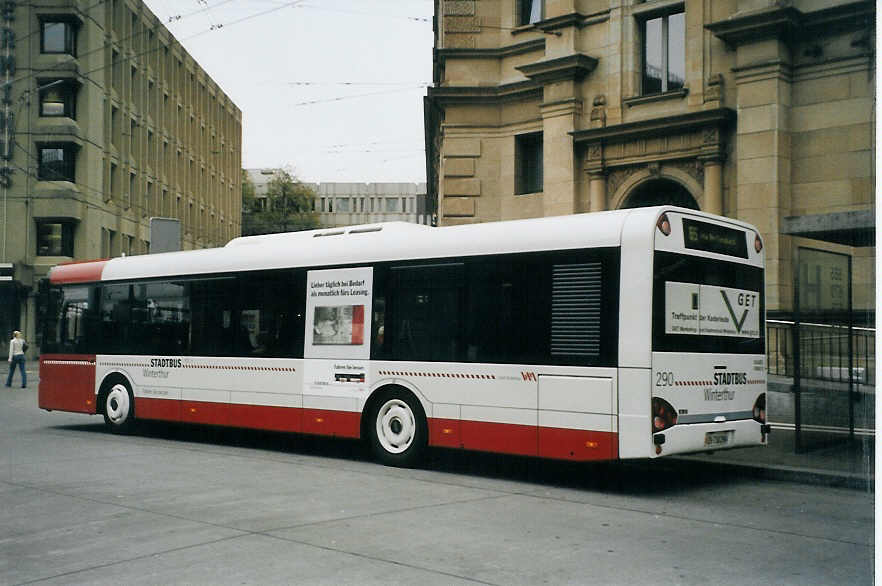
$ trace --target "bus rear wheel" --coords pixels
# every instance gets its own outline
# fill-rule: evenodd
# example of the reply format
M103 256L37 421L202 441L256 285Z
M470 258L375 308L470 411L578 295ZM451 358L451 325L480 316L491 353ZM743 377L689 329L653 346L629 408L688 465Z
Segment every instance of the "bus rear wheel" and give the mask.
M381 463L388 466L407 467L415 465L421 457L427 443L427 424L423 410L418 400L409 393L398 391L390 391L379 400L372 411L368 427L373 452Z
M126 383L122 382L115 382L110 387L104 401L104 420L112 432L119 433L125 433L131 431L134 424L134 401L132 391Z

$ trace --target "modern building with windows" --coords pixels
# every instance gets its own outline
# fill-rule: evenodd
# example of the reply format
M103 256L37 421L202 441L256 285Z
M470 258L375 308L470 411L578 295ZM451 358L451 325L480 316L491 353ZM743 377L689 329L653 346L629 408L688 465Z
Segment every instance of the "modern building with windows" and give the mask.
M427 208L426 191L426 183L394 182L326 182L322 183L303 183L316 193L313 210L318 212L321 227L333 227L392 221L402 221L427 225L432 223L432 218ZM261 208L267 209L268 187L271 180L282 170L273 168L245 169L250 181L254 185L255 198Z
M0 16L3 34L0 38L0 75L4 79L0 121L0 209L2 224L0 269L8 279L0 281L0 329L5 344L10 329L21 329L35 348L39 344L35 298L41 281L53 265L70 261L150 252L150 219L156 217L180 219L182 249L220 246L241 232L241 112L140 0L81 1L77 0L47 0L40 2L4 2Z
M822 250L848 259L853 277L851 287L854 308L870 312L874 305L874 185L875 3L862 0L436 0L434 83L425 99L428 198L437 204L440 225L568 214L668 203L742 219L759 227L766 245L768 314L786 319L794 309L794 282L808 250ZM844 310L849 296L833 283L830 303Z
M392 221L401 221L427 225L433 221L426 207L426 183L390 182L367 183L345 182L325 182L310 185L316 193L316 206L322 226L333 227Z

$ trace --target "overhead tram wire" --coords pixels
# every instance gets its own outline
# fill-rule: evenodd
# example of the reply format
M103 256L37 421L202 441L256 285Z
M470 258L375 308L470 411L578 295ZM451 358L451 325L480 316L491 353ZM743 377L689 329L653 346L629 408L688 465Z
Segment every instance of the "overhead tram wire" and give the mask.
M342 101L349 99L391 94L417 90L429 87L429 85L423 86L421 85L408 88L388 90L343 96L339 96L331 98L319 99L294 103L292 106L295 107Z
M209 22L214 26L215 24L210 14L211 9L217 8L223 5L230 3L235 0L222 0L212 5L208 4L207 0L196 0L198 4L202 5L205 7L187 13L171 15L166 20L166 24L172 24L189 17L205 12L209 12Z
M307 81L295 81L291 82L283 82L287 85L300 86L344 85L345 86L375 86L379 87L388 86L397 87L410 86L429 87L432 83L422 82L415 83L411 82L360 82L338 81L319 82Z
M290 7L303 7L302 2L305 0L293 0L272 8L243 17L229 22L218 27L207 29L180 39L176 39L178 43L195 38L216 30L220 30L225 26L232 26L258 18L281 10ZM137 58L160 50L163 46L161 45L154 48L145 50L119 60L85 72L78 75L96 85L101 85L88 75L97 72L117 64L121 64ZM103 198L106 192L102 189L98 189L84 184L80 182L76 182L77 188L82 188L95 194ZM43 73L51 73L55 70L32 70L32 73L12 81L16 82L24 81ZM77 59L81 58L99 51L101 51L112 45L112 43L104 43L99 47L90 51L78 55ZM38 181L41 180L37 177L36 172L32 172L27 168L23 168L12 163L12 166ZM32 154L20 144L16 141L14 145L26 153L29 158L39 165L39 161L36 156ZM104 209L103 207L88 201L81 198L71 198L95 209ZM150 211L142 206L129 202L129 208L143 212ZM129 40L145 33L146 29L119 40L119 42ZM206 9L202 9L180 16L179 20L202 12ZM332 99L329 101L336 101L363 96L346 96ZM90 140L86 140L91 144L105 148ZM406 88L405 92L412 89L420 89L420 87ZM228 2L233 0L224 0L215 6ZM107 0L101 0L103 1L91 6L90 8L102 3ZM416 18L406 17L412 20ZM381 93L391 93L389 92L378 92ZM39 87L34 89L39 91Z
M25 175L37 181L59 181L57 180L48 180L39 178L37 169L38 169L40 162L36 156L30 153L16 140L15 145L21 150L35 163L36 167L32 170L31 167L24 168L14 163L10 165L25 173ZM102 189L98 189L81 182L72 182L81 191L89 192L102 198L106 197L107 192ZM68 197L93 209L106 211L106 207L100 205L78 197ZM143 206L137 205L130 201L127 209L133 209L145 215L149 214L150 210ZM11 199L32 199L36 197L33 194L21 196L11 196Z
M96 26L104 32L104 28L93 18L87 14L91 9L107 2L107 0L99 0L95 3L82 9L77 9L77 13L81 13L89 19L96 23ZM41 32L42 28L42 23L38 23L38 26L22 37L18 37L15 39L18 44Z
M180 39L176 39L179 44L205 34L209 33L244 22L290 7L296 7L305 0L293 0L282 5L267 10L252 14L230 22L220 25L216 28L210 28ZM122 64L137 58L160 50L163 46L158 46L124 58L107 65L84 72L80 75L89 76L87 75L112 66L116 64ZM197 12L192 12L188 16L195 14Z
M196 0L197 4L204 5L205 7L206 14L209 24L212 29L220 28L215 21L208 4L208 0ZM226 2L222 2L215 6L222 4Z
M121 64L147 54L160 50L164 45L160 45L155 48L146 50L103 66L77 74L82 78L99 87L104 87L88 75L117 64ZM273 9L252 15L245 18L199 32L191 36L180 39L173 37L179 44L183 41L216 30L225 26L230 26L245 20L290 6L295 6L305 0L293 0ZM29 74L13 79L11 83L23 81L45 74L57 73L57 69L31 69ZM106 42L91 50L79 54L71 60L78 60L106 49L113 46L114 42ZM140 31L118 39L117 43L123 43L147 33L150 29L144 27ZM200 14L207 9L203 8L181 15L177 15L175 22ZM232 0L222 0L212 7L216 7L234 1ZM40 28L27 35L39 34ZM89 7L89 9L107 1L102 1Z
M369 12L338 9L308 4L303 4L303 8L333 12L381 18L387 19L394 18L424 23L432 23L433 18L429 17L423 17L400 15L381 14ZM478 23L473 26L481 28L512 31L525 29L530 25L525 25L517 27L507 27ZM542 30L543 33L558 36L563 34L559 31L548 31Z
M81 197L67 196L66 199L70 199L84 205L89 208L100 211L107 211L106 207L92 202ZM15 169L22 172L28 177L37 181L47 181L44 179L40 179L34 170L29 167L26 168L11 162L8 164ZM32 194L28 195L10 195L8 199L15 200L41 199L37 196ZM104 196L104 192L80 183L75 183L78 188L83 187L86 191L90 191L102 197ZM143 213L147 210L142 206L130 205L128 209L134 209ZM29 158L34 159L34 157L29 155Z
M397 19L423 23L427 23L431 24L433 20L431 17L421 17L404 15L386 14L381 14L374 12L369 12L349 10L331 8L308 4L303 4L303 8L332 12L387 19Z
M290 7L295 7L305 0L293 0L277 7L247 16L223 25L205 30L177 41L181 42L220 29L224 26L230 26ZM133 55L94 69L77 74L82 78L99 87L105 87L90 77L90 74L139 57L160 50L162 45ZM24 81L45 73L51 73L56 70L32 70L30 74L12 80L12 83ZM113 43L104 43L99 47L90 51L80 54L77 59L105 49ZM119 42L129 40L147 32L143 30L123 38ZM200 9L180 16L178 20L198 14L206 10ZM103 149L103 146L88 138L82 138L87 142ZM30 91L40 91L50 84L39 86ZM223 0L213 6L216 7L234 0ZM97 3L89 8L99 5ZM107 0L102 0L101 4Z
M16 140L13 144L27 155L30 160L36 164L33 172L30 167L25 168L10 162L10 165L23 172L36 181L54 181L52 180L40 179L37 172L40 162L39 158L35 155L29 152ZM79 190L83 191L90 192L104 199L107 193L104 189L99 189L82 182L72 182ZM130 201L127 209L133 209L139 211L146 216L150 214L151 210L141 205L136 205L134 202ZM74 197L69 199L77 201L95 209L106 211L106 208L83 199ZM10 196L10 199L22 199L33 198L33 195L26 195L22 196ZM162 185L162 182L154 181L155 184Z

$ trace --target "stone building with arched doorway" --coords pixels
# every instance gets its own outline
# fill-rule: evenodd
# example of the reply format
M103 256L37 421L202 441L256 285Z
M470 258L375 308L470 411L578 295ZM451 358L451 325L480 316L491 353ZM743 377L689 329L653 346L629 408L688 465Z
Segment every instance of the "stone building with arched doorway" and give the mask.
M847 255L853 264L853 306L870 314L874 305L874 181L875 3L861 0L436 0L434 79L425 100L428 199L437 205L438 224L444 225L567 214L668 203L742 219L759 227L766 244L768 314L786 318L793 309L795 262L798 249L811 248Z

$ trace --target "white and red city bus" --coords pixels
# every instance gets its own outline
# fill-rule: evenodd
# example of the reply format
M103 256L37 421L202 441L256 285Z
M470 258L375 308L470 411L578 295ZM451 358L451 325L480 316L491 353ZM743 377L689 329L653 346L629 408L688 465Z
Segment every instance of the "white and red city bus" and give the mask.
M745 223L682 208L664 206L558 217L437 228L398 223L237 238L222 248L126 257L56 266L51 272L40 366L39 407L103 415L111 430L126 430L138 418L366 439L383 464L412 465L427 445L581 461L639 458L761 444L766 442L765 399L764 260L759 232Z

